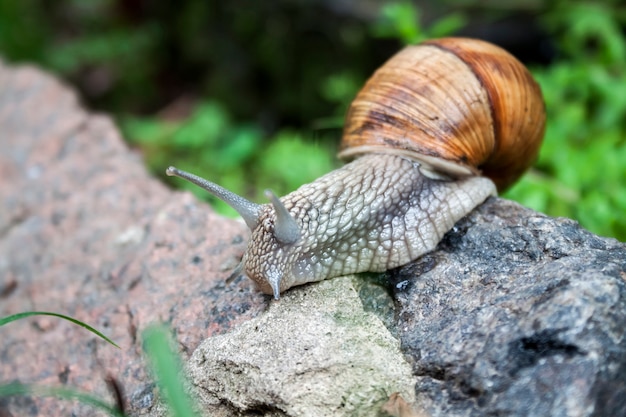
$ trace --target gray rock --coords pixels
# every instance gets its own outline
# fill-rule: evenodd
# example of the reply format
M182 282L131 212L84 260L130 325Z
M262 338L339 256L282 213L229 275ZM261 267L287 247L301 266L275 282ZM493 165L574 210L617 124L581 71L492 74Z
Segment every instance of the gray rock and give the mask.
M249 321L231 332L205 340L192 355L189 365L192 381L198 388L206 415L285 416L377 416L381 407L391 393L400 392L406 400L412 400L415 382L410 367L401 354L399 343L374 313L364 311L359 295L350 277L342 277L289 291L277 302L273 303L265 314Z
M450 231L436 251L407 266L389 273L397 307L398 329L403 351L412 359L418 402L433 416L618 416L626 413L626 246L613 239L604 239L587 232L571 220L550 218L504 200L491 199Z

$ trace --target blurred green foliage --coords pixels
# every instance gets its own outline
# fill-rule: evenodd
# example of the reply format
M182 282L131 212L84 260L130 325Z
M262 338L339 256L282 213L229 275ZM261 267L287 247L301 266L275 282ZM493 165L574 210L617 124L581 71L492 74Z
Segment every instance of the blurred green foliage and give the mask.
M380 18L376 21L372 27L374 36L389 38L397 38L405 44L411 44L418 43L430 38L434 38L452 35L466 24L466 19L464 15L457 12L453 12L442 17L438 20L431 23L428 27L424 27L421 23L421 18L419 9L411 2L406 1L404 2L394 2L385 4L381 7Z
M537 210L555 216L563 216L576 219L585 227L601 235L612 236L626 242L626 41L624 37L625 9L620 12L609 3L576 3L562 2L543 17L544 24L557 38L563 56L546 68L534 68L533 73L542 87L548 114L547 128L543 146L536 167L505 195Z
M512 16L501 38L511 37L513 23L521 16L530 17L550 41L556 53L549 63L532 61L528 64L542 87L549 114L544 146L535 167L504 196L550 215L572 217L594 232L626 241L626 77L625 6L619 1L542 1L511 3L450 0L443 2L366 2L348 6L322 0L308 2L235 0L228 2L189 0L177 2L151 2L143 0L25 0L0 3L0 54L13 61L31 60L60 74L79 88L91 107L115 114L129 143L142 151L150 168L171 184L188 188L202 198L209 198L201 189L162 175L170 163L210 179L255 201L266 201L261 192L267 187L282 195L339 165L334 156L346 107L370 73L403 44L451 34L485 33L486 27Z
M189 116L179 121L165 121L158 117L128 117L122 119L122 125L132 143L141 148L148 163L158 173L171 164L206 178L257 201L263 201L263 192L270 184L273 191L282 195L332 170L335 166L331 151L304 139L304 134L294 130L283 129L275 133L270 141L264 140L262 130L254 124L234 123L224 107L213 101L205 101L197 104ZM174 180L178 186L189 190L201 198L211 198L206 192L186 181ZM232 209L218 199L210 199L220 212L237 215Z

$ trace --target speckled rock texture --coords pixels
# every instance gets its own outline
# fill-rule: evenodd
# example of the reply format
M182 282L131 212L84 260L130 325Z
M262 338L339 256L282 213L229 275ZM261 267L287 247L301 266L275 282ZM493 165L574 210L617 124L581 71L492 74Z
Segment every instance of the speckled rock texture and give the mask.
M127 408L138 414L148 413L154 404L155 390L141 354L140 332L152 322L165 322L174 330L182 356L186 359L204 338L224 332L236 324L259 314L267 305L270 298L259 293L250 281L241 277L228 284L224 282L243 253L249 233L243 223L218 216L189 194L169 190L145 171L140 157L127 148L109 117L90 114L81 108L73 91L48 75L29 67L13 68L0 64L0 308L0 316L26 311L50 311L69 315L96 327L122 347L119 351L83 329L59 319L46 317L17 321L0 328L0 382L18 381L79 388L112 403L114 401L104 381L107 374L117 379L127 395ZM0 416L43 416L94 415L94 410L60 399L0 398Z
M404 353L411 358L414 374L417 378L416 391L417 401L432 417L475 416L547 416L558 417L626 415L626 244L592 235L570 220L550 218L504 200L492 199L456 225L446 236L436 251L411 264L391 272L389 278L396 304L397 326Z
M104 379L114 377L125 392L125 406L131 415L164 416L156 390L142 356L140 333L150 322L165 322L172 328L198 401L207 416L376 416L388 396L395 416L551 416L586 417L626 415L626 244L593 235L569 220L551 218L494 197L458 223L435 250L410 265L383 274L341 278L295 288L274 302L244 278L224 281L241 256L249 235L244 223L222 218L188 194L170 191L144 171L140 158L125 146L110 119L83 111L71 90L36 69L0 66L0 316L34 309L69 314L98 328L122 347L119 351L74 325L48 317L15 322L0 328L0 382L21 381L77 388L114 403ZM68 401L30 397L0 398L0 416L36 416L97 415L91 408Z

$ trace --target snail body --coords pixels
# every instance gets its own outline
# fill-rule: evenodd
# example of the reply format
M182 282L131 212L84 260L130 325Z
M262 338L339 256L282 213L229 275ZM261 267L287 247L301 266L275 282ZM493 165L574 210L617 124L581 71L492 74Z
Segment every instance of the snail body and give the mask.
M404 48L374 73L352 103L347 114L339 157L350 162L281 198L266 191L271 204L255 204L195 175L169 167L166 173L190 180L233 206L253 232L239 268L265 292L278 299L281 292L293 286L351 273L386 270L405 264L434 249L442 237L459 220L488 198L512 184L536 158L544 131L545 112L540 89L524 66L504 50L486 42L461 38L443 38Z

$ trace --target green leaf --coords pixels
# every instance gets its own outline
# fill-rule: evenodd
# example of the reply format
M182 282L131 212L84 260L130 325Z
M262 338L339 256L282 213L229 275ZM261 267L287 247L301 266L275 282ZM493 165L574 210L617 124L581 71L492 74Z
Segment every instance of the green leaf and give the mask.
M289 131L282 131L272 140L264 150L259 161L258 185L260 189L270 188L280 196L292 191L304 183L309 182L329 172L334 168L333 159L329 150L317 144L305 140L300 134Z
M164 395L166 403L169 407L174 417L188 417L197 416L192 406L191 400L188 394L184 389L185 385L182 375L182 367L179 361L177 354L172 347L173 343L168 330L165 326L157 325L152 325L145 329L142 333L143 346L151 365L152 370L159 386Z
M425 38L425 34L423 32L419 22L419 11L412 3L408 2L383 4L379 19L373 27L373 31L375 36L386 38L396 38L407 44L411 44L416 43Z
M110 405L98 398L89 394L68 388L62 387L50 387L31 384L13 383L0 385L0 398L3 397L22 395L49 397L56 397L68 400L76 400L82 403L101 410L114 417L124 417L124 414L118 409Z
M467 20L465 16L460 13L454 13L445 16L438 20L433 23L428 29L428 37L432 38L436 38L440 37L449 36L453 34L462 28L467 24Z
M229 129L230 122L228 113L224 110L222 106L213 102L208 101L198 105L194 112L173 136L173 142L176 146L185 147L201 148L215 144L218 139Z
M71 322L79 326L84 328L98 336L117 348L121 348L117 344L100 332L92 327L82 322L71 317L56 313L50 312L38 312L27 312L19 313L12 315L6 317L0 318L0 327L11 322L21 319L33 316L41 315L57 317Z
M214 166L216 170L223 171L237 169L244 165L246 161L255 155L261 145L262 133L259 129L253 126L242 126L231 129L220 144L221 146L216 147L212 150L214 154L211 158L207 158L206 163Z
M321 85L320 92L325 99L331 102L340 103L349 103L355 96L362 84L361 80L357 80L357 75L350 71L343 71L343 72L332 74L325 79Z

